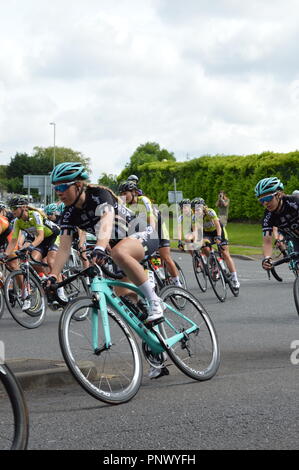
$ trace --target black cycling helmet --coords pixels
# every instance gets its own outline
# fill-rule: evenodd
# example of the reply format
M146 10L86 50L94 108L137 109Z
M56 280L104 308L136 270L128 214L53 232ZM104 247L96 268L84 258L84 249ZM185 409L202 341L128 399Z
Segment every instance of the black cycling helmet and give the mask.
M4 210L6 207L6 203L5 203L2 201L0 201L0 211Z
M122 182L119 187L119 193L122 193L128 191L138 190L138 188L136 182L132 181L124 181L126 182Z
M206 204L203 198L197 197L195 198L191 201L191 207L193 208L198 205L198 206L202 205L202 206L206 205Z
M13 197L7 201L7 203L8 207L12 208L17 207L26 206L29 204L28 199L27 199L23 196L15 196Z
M136 183L137 184L139 180L139 178L135 175L130 175L127 179L127 181L132 181Z
M182 209L183 205L186 205L191 204L191 200L189 199L182 199L179 203L179 205Z

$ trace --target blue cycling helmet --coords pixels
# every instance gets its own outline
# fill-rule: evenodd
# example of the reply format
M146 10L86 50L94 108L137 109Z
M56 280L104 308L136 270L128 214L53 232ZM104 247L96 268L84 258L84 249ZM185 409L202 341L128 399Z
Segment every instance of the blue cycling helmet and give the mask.
M57 165L53 170L51 174L51 183L54 184L61 182L70 182L76 180L86 180L89 176L87 172L82 163L78 162L65 162Z
M269 177L263 179L259 181L255 187L255 193L256 197L259 197L267 193L272 193L278 190L283 190L284 186L280 179L276 177Z
M44 207L44 209L43 209L46 215L52 215L57 213L58 211L58 207L56 203L52 203Z
M62 214L65 208L65 204L62 202L58 203L57 204L57 212L60 214Z

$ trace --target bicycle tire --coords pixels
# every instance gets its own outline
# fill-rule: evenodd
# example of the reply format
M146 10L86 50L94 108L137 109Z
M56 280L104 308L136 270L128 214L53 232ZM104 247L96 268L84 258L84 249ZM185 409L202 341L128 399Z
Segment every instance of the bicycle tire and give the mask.
M220 353L218 340L214 325L207 312L198 299L189 292L181 288L174 286L170 286L164 288L160 293L160 297L164 302L166 308L164 312L165 321L159 324L159 330L164 339L172 336L177 333L181 333L190 327L190 322L186 321L181 315L184 315L199 325L197 330L188 334L180 341L166 351L169 356L176 366L186 375L198 381L203 381L211 379L216 373L220 364ZM185 304L184 308L180 310L173 306L172 298L182 296L185 300Z
M207 260L207 274L212 288L216 296L221 302L225 301L227 293L226 283L224 277L220 264L217 259L214 253L210 253ZM213 263L215 266L215 272L212 272Z
M126 402L133 398L140 388L143 372L141 354L137 343L129 328L109 306L108 312L112 342L110 349L103 348L98 356L93 349L91 335L92 335L91 320L93 303L90 297L81 297L74 300L66 307L61 316L59 324L59 342L64 359L74 378L85 391L98 400L114 405ZM80 309L84 310L89 309L89 313L83 321L77 321L74 317L80 314ZM98 321L98 327L99 331L98 338L103 338L102 322Z
M296 277L293 284L293 292L295 304L298 316L299 314L299 277Z
M228 285L232 293L235 297L238 297L239 293L239 288L235 288L233 285L232 279L231 277L231 273L230 273L225 261L222 257L223 266L222 267L222 263L219 263L220 268L223 274L225 281Z
M16 322L25 328L32 329L39 327L45 319L46 309L46 301L44 292L38 280L34 278L31 274L29 276L30 284L32 291L31 300L32 304L29 310L23 311L22 312L21 290L17 281L15 278L19 276L25 277L23 271L20 270L16 271L12 271L6 278L4 286L4 292L5 302L10 313Z
M4 312L4 308L5 304L3 288L0 288L0 320L2 317Z
M27 406L22 389L18 380L7 364L0 364L0 397L1 409L0 432L0 450L25 450L28 444L29 430L29 415Z
M206 292L207 288L207 277L205 265L203 258L201 254L202 253L195 252L193 257L192 258L193 269L195 277L199 287L200 288L202 292Z

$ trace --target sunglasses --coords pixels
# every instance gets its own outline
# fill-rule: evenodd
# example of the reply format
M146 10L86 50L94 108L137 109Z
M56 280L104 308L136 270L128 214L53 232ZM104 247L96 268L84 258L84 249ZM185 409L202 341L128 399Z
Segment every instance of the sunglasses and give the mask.
M259 201L262 205L265 202L270 202L277 193L276 191L275 193L271 194L268 195L263 197L259 198Z
M55 192L65 192L70 186L75 184L74 180L73 182L63 183L56 185L54 187Z

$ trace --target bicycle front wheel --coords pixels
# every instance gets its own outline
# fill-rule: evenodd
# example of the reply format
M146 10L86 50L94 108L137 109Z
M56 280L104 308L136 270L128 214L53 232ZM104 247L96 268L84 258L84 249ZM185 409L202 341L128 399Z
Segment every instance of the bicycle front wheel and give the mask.
M225 279L220 265L216 257L212 254L210 254L207 261L207 272L210 283L214 292L216 296L221 302L225 301L227 293L227 289Z
M118 404L126 402L133 398L140 388L143 371L140 351L135 339L126 325L109 306L108 312L111 340L112 344L107 347L105 343L105 335L99 310L93 313L93 305L90 297L81 297L71 302L65 309L62 314L59 325L59 340L63 356L70 371L78 383L93 397L104 402L112 404ZM98 326L97 340L98 344L95 350L91 336L96 334L95 320ZM84 320L78 322L77 318L82 316L84 311Z
M202 292L206 292L207 288L207 279L205 265L202 255L199 253L195 252L195 253L192 258L193 268L196 280Z
M11 272L7 277L4 286L4 295L6 304L11 315L20 325L26 328L31 329L39 327L44 322L46 311L46 305L44 292L39 282L31 275L29 275L29 283L30 287L29 290L30 308L23 310L24 303L22 297L22 287L25 281L25 277L23 272L20 270Z
M25 450L27 447L29 431L29 420L27 407L22 390L15 376L8 366L4 364L0 364L0 407L1 411L0 424L0 450Z
M184 373L195 380L202 381L212 378L217 372L220 362L220 354L217 336L214 326L207 312L197 298L184 289L173 286L165 287L160 293L160 296L164 303L166 308L164 312L165 321L158 326L163 338L170 341L175 334L184 333L183 337L166 351L177 367ZM179 304L184 303L184 308L177 308L178 302L172 300L180 298L185 300ZM194 331L189 331L191 326Z

